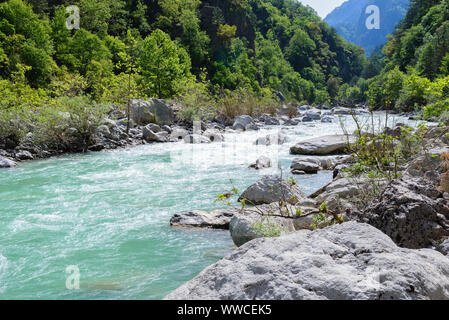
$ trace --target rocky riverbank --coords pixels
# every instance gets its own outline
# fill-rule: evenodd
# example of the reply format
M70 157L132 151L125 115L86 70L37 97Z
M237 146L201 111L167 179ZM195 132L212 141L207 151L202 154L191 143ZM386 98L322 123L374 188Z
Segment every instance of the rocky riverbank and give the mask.
M340 155L356 138L347 135L318 138L302 141L293 145L290 150L291 154L308 155L291 161L292 174L314 174L321 170L334 170L332 182L306 197L291 179L283 179L279 176L265 176L242 192L239 199L245 199L246 205L240 209L226 212L226 225L234 242L239 248L217 263L207 268L195 278L168 295L165 299L449 299L448 243L449 239L449 195L447 186L449 150L447 127L426 128L424 133L416 131L409 135L422 135L422 151L397 168L400 178L390 180L385 178L350 174L343 170L354 163L353 157ZM383 131L386 135L398 141L407 130L399 127ZM195 222L209 215L205 212L188 216ZM254 164L268 163L266 158Z
M186 123L177 118L177 106L164 100L157 99L145 100L135 100L131 101L129 127L128 131L128 119L125 113L113 105L108 115L94 131L93 135L88 140L88 145L79 145L80 141L68 142L69 139L56 147L36 142L31 131L18 143L7 138L0 142L0 168L10 168L16 166L18 162L26 161L54 156L69 152L98 151L151 143L166 143L182 141L191 144L221 142L225 131L235 131L258 130L263 126L275 126L279 125L292 126L313 121L331 122L336 120L337 115L346 115L352 112L359 114L367 113L364 108L350 109L338 107L328 110L322 110L308 106L282 106L275 115L264 114L257 118L244 115L231 119L221 116L198 123L196 127L191 123ZM268 136L259 138L255 143L265 145L280 144L284 142L282 136L276 137ZM65 137L77 134L77 129L68 125L62 132ZM72 117L68 113L67 118Z

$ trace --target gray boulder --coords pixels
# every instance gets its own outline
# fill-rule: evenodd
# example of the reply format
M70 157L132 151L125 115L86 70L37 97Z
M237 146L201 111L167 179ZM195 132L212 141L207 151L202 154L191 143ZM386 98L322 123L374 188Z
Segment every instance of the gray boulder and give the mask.
M234 251L218 262L203 270L200 274L165 297L166 300L188 299L193 300L212 299L217 300L408 300L449 299L449 260L439 252L427 249L413 250L398 247L389 237L370 225L353 222L350 222L314 231L302 230L275 238L265 238L253 240Z
M15 154L15 158L19 160L33 160L34 158L32 154L28 151L25 150L21 150L16 153Z
M329 116L324 116L321 118L321 122L326 123L332 123L334 119L333 117Z
M207 137L197 134L191 134L184 137L184 142L188 144L196 144L211 143L211 140Z
M201 211L197 210L175 214L170 220L170 224L172 227L193 228L199 228L222 229L229 229L229 225L230 221L234 214L234 210L227 210L220 209L209 212Z
M208 129L202 133L203 136L208 138L211 142L220 142L224 141L224 137L218 130L212 129Z
M281 145L285 143L286 141L286 136L281 133L277 133L279 134L269 134L264 137L260 137L256 140L255 144L258 145L264 145L268 146L273 145Z
M263 169L265 168L269 168L272 166L271 161L268 157L262 156L256 160L256 162L250 165L249 168L253 168L257 170Z
M235 130L241 130L243 131L252 129L255 126L254 121L252 117L248 115L240 115L242 116L235 117L233 127L231 127Z
M153 126L149 125L144 127L143 126L143 131L142 131L144 139L149 142L160 142L158 143L168 142L169 138L169 134L165 131L155 132L150 129Z
M0 168L12 168L16 166L17 165L16 162L13 161L7 158L0 156Z
M449 254L449 238L448 238L438 245L436 249L444 255L448 256Z
M232 218L229 225L230 234L235 245L240 246L254 239L264 237L271 233L277 233L284 234L295 231L295 228L293 223L293 219L284 218L275 216L265 216L253 211L246 210L244 213L236 213ZM263 229L259 227L263 225Z
M365 210L359 219L361 221L370 224L379 229L392 238L395 243L402 247L411 248L419 248L430 247L436 242L449 236L449 210L447 201L443 198L443 194L436 189L436 187L423 178L417 178L405 177L405 178L394 180L387 186L380 196L373 201Z
M159 99L151 99L147 101L141 100L131 100L131 112L132 120L136 123L142 125L146 125L150 123L155 123L159 125L170 125L174 123L175 117L172 109L166 100Z
M313 120L320 120L321 118L321 111L317 109L311 109L307 111L306 110L305 116Z
M347 115L351 114L352 110L348 108L342 107L337 107L333 109L333 114L340 115Z
M280 121L277 119L273 117L266 117L264 121L265 125L273 126L278 125L280 125Z
M320 170L320 166L315 162L309 161L305 161L301 159L294 159L291 165L292 172L302 171L308 174L315 174Z
M162 129L159 125L151 123L146 126L146 127L155 133L158 133L162 131Z
M189 135L189 133L186 129L182 128L173 128L172 132L170 134L170 139L173 141L177 141L184 140L185 137Z
M316 138L312 138L298 143L294 146L290 148L290 153L297 155L328 155L333 154L344 153L348 146L356 142L356 137L352 136L340 135L330 135Z
M283 199L289 203L294 204L305 198L304 194L296 184L293 185L289 182L280 178L279 176L268 175L263 177L255 183L248 187L239 197L239 201L246 199L248 203L254 205L265 204L269 204Z

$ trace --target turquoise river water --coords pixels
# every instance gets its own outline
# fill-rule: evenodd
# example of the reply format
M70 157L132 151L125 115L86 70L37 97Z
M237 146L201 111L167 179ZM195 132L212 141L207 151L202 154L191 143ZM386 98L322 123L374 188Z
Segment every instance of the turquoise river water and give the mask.
M287 177L293 156L289 155L289 147L298 141L327 134L343 133L337 120L331 124L313 123L284 128L265 128L258 132L225 133L225 142L206 145L189 145L182 143L147 145L105 152L70 155L23 163L14 169L0 170L0 299L160 299L230 252L234 247L228 231L199 231L171 229L168 221L173 214L192 209L212 210L221 206L214 202L216 195L234 187L243 190L263 175L277 172L277 161ZM295 177L304 191L310 194L331 180L333 173L324 171L318 174ZM257 137L279 131L285 133L289 141L281 146L254 146ZM260 171L248 169L248 165L260 155L268 155L275 163L274 168ZM68 290L66 283L70 266L79 269L80 289ZM346 117L346 126L351 133L356 126ZM394 121L409 122L397 117Z

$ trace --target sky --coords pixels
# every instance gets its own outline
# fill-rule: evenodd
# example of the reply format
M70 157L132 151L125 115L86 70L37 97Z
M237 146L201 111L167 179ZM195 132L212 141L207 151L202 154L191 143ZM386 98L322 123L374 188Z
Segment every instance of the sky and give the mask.
M320 17L324 19L332 10L339 6L347 0L298 0L302 3L310 6L315 9Z

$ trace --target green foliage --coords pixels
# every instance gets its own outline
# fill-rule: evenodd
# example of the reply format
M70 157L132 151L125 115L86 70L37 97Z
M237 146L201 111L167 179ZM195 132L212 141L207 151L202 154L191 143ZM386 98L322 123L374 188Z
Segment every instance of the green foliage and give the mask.
M52 58L54 51L51 35L51 29L48 20L39 19L39 16L33 12L32 7L21 0L10 0L0 4L0 46L2 54L1 57L0 73L4 78L8 78L16 69L17 64L22 64L30 67L26 73L27 78L32 86L44 86L49 80L57 67Z
M282 235L283 229L278 225L270 222L268 216L265 221L260 221L253 223L251 227L256 234L261 237L278 237Z
M176 94L177 83L185 78L190 76L190 59L186 51L171 40L169 35L158 29L154 31L151 35L144 39L141 52L138 63L142 73L142 84L146 93L151 96L155 95L160 98L167 98Z
M368 95L370 100L371 106L375 108L395 106L400 111L423 110L424 117L439 116L447 110L446 78L449 74L448 68L449 62L449 2L445 0L434 0L430 1L412 0L409 10L404 20L400 23L383 50L386 56L385 62L386 66L379 75L371 83Z

